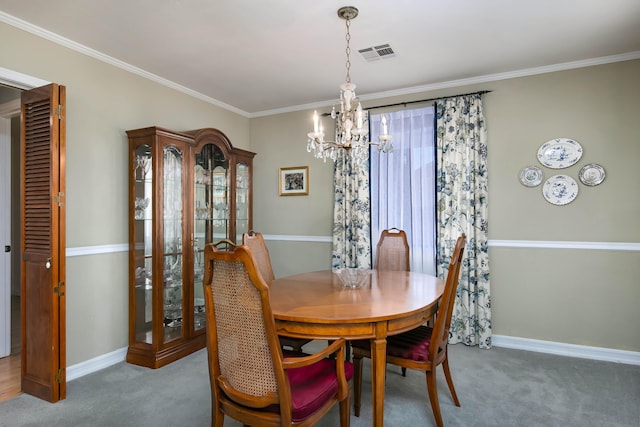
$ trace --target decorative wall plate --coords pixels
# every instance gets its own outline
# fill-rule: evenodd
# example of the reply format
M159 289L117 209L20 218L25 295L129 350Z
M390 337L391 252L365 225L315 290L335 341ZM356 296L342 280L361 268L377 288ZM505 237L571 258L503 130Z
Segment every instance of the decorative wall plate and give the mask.
M603 182L605 178L605 172L603 167L599 164L591 163L593 164L588 164L581 168L579 174L579 178L581 182L585 185L590 186L596 186Z
M533 187L537 186L542 182L543 174L542 170L536 166L529 166L524 168L520 172L520 182L525 186L529 187Z
M539 148L537 156L540 163L549 168L558 169L565 168L574 165L582 156L583 150L580 144L573 140L566 138L556 138L545 143Z
M573 201L576 197L578 193L578 185L574 179L565 175L556 175L548 178L543 187L543 195L546 200L552 204L560 206L565 205Z

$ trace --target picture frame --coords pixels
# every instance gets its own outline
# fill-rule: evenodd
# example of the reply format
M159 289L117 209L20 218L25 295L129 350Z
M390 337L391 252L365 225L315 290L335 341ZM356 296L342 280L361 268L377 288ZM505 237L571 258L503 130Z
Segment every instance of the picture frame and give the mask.
M298 166L296 167L284 167L279 169L279 196L294 196L309 195L309 166Z

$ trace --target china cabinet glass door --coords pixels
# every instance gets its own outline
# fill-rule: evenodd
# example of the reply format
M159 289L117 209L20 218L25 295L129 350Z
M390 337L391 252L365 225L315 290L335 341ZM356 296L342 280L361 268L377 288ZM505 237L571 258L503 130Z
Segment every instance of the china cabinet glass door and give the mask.
M184 192L182 183L184 155L176 146L168 146L163 149L163 269L163 343L183 336L183 268L183 196Z
M242 234L249 231L249 219L250 181L249 168L247 164L243 163L236 163L236 220L236 243L240 243L242 240Z
M153 309L152 300L153 244L153 236L151 208L153 204L152 165L152 153L150 145L142 144L135 149L134 181L135 210L134 215L135 278L135 336L137 341L152 343L152 323Z
M194 281L193 304L194 310L193 327L195 331L202 330L205 326L204 299L202 282L204 274L204 248L206 244L226 238L229 226L228 167L229 163L220 148L213 144L206 144L194 155L194 212L193 245L194 249L193 274Z

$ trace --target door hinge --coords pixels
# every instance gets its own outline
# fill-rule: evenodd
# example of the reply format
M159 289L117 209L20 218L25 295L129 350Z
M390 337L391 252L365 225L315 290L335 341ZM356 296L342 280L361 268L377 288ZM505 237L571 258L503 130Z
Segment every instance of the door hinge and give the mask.
M59 120L63 120L64 118L63 112L64 108L64 106L62 105L58 105L55 110L53 114L57 115Z
M55 381L60 384L62 384L65 380L65 368L60 368L56 374L55 375Z
M63 201L64 196L64 192L59 192L58 195L54 196L54 202L58 204L60 208L64 206L64 199Z
M59 282L59 284L58 285L54 287L54 292L60 296L60 297L64 296L64 282Z

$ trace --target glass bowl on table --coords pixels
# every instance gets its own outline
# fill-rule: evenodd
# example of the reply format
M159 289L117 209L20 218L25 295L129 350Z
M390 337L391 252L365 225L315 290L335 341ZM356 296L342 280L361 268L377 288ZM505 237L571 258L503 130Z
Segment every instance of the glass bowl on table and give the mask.
M340 269L333 269L333 273L339 277L343 287L348 288L361 288L370 283L369 279L373 271L369 269L349 268L344 268Z

